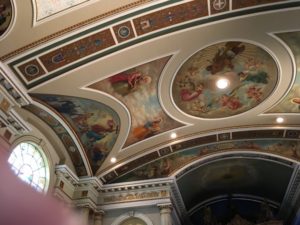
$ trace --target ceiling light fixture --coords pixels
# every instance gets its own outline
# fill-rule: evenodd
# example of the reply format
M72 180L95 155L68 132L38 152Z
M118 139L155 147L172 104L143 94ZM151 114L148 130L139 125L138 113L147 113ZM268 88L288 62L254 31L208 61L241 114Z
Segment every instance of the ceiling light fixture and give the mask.
M177 137L177 134L174 132L172 132L170 136L173 140L174 139Z
M114 157L113 157L110 159L111 163L114 163L118 160Z
M283 123L284 122L284 118L282 117L277 117L276 120L277 123Z
M227 88L229 84L229 80L224 78L221 78L216 81L216 85L219 89L223 89Z

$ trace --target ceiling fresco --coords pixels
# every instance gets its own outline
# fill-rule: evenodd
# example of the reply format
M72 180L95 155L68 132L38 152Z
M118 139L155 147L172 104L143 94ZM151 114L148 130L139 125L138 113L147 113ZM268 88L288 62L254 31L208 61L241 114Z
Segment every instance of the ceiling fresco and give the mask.
M291 50L294 56L296 67L296 75L294 83L292 87L285 97L280 101L280 103L267 112L270 113L299 113L300 111L300 44L299 46L300 40L300 33L298 30L297 32L293 32L283 33L276 34Z
M223 194L233 195L238 194L258 196L278 202L281 202L283 198L291 176L293 172L293 168L283 164L279 164L273 161L245 158L229 158L222 160L216 160L205 164L191 171L181 178L176 180L188 211L190 210L198 204L200 205L206 200L210 199L215 196L219 196ZM192 181L193 183L193 189L188 188ZM280 181L283 185L275 185ZM271 175L276 171L276 177ZM198 180L194 180L196 176Z
M10 68L16 73L27 88L31 88L46 81L94 60L135 44L176 31L192 27L213 21L257 12L257 8L252 9L251 6L257 6L262 5L260 10L268 10L299 6L298 2L271 0L261 0L247 1L247 4L240 1L222 1L222 4L213 4L221 1L215 1L199 0L186 2L181 0L171 1L166 1L137 10L125 16L121 16L105 23L99 25L100 20L115 13L152 1L150 0L141 0L125 6L104 15L100 15L51 34L36 41L4 55L0 57L2 61L17 57L9 62ZM66 37L61 36L75 30L81 31L79 33ZM32 48L36 48L31 53L26 53L20 57L17 55ZM96 23L88 29L81 29L87 25L92 23ZM51 45L42 45L47 42L56 38ZM211 15L221 13L221 17ZM31 62L29 67L28 62Z
M48 1L40 0L33 0L33 4L35 4L37 16L36 14L36 20L38 21L45 18L57 13L65 10L72 7L85 2L87 2L90 0L46 0Z
M102 163L112 149L115 143L119 133L120 124L120 120L116 112L109 107L93 100L80 98L76 97L34 94L34 97L45 104L56 110L72 128L79 139L84 149L92 170L94 174L100 167Z
M95 0L46 0L48 1L42 0L32 0L35 7L36 13L35 11L36 17L36 21L40 21L44 19L48 18L54 15L72 8L75 6L94 1L95 3ZM131 7L151 1L152 0L138 0L140 1L135 1L127 5L123 6L123 10L126 8L131 8ZM114 9L116 10L114 11L120 11L118 10Z
M5 33L10 24L10 23L12 19L12 5L10 0L1 0L0 3L0 36Z
M161 133L180 127L182 125L168 116L161 107L158 97L158 81L163 70L170 58L170 56L152 61L136 67L117 74L89 86L89 88L95 89L109 94L121 101L126 106L130 113L131 117L131 126L128 137L126 141L125 146L131 145L138 142L154 136Z
M149 163L149 162L138 168L120 177L113 181L113 183L124 182L139 180L152 179L165 177L169 176L173 174L178 170L191 163L197 160L213 154L238 150L239 151L250 151L273 154L281 156L295 160L300 161L300 141L274 140L242 140L238 141L231 141L222 143L218 143L190 148L185 150L176 152L174 148L174 152L164 157L162 157Z
M80 153L79 150L73 140L68 131L63 127L61 123L50 114L46 111L35 105L31 104L32 105L27 105L23 108L29 111L38 117L48 125L49 125L56 134L60 139L65 147L68 151L67 151L70 157L75 168L76 173L79 177L82 176L86 176L88 175Z
M250 199L252 200L247 199L247 196L243 196L243 199L236 197L230 196L221 200L221 202L212 203L203 207L195 213L191 215L191 219L194 224L199 224L212 225L216 224L216 220L218 225L245 225L264 224L264 222L270 221L270 223L274 225L281 221L274 220L277 218L278 208L272 205L268 202L261 202L258 200Z
M122 201L130 208L137 200L149 203L169 197L176 203L176 212L183 211L183 215L191 218L208 206L218 217L221 224L234 223L230 220L257 223L257 217L249 218L246 211L256 208L256 217L260 213L257 209L266 197L276 213L288 207L289 201L299 194L300 180L300 26L298 20L300 9L300 0L193 0L158 0L127 0L123 1L85 0L38 0L14 1L0 0L0 95L5 99L0 106L3 140L8 145L29 136L45 140L45 144L55 151L59 147L53 159L60 164L55 168L77 173L66 179L75 180L78 188L95 188L98 198L94 203L98 206L113 204L118 208L117 204ZM233 203L241 207L239 213L222 220L222 215L231 213L229 208L224 214L216 208ZM132 217L122 223L141 225L145 223L137 218ZM151 197L152 189L161 188L170 188L170 192L157 192L156 198ZM17 13L11 32L7 33L8 21ZM88 192L77 193L83 198L89 197ZM280 124L275 121L280 115L285 120ZM14 124L20 124L20 129L14 129ZM83 186L83 182L89 182L92 186ZM204 224L196 219L194 224ZM149 189L149 194L142 189Z
M190 115L203 118L218 118L232 116L249 110L264 101L271 93L276 85L278 77L278 70L275 62L269 53L268 53L260 47L253 44L236 41L232 41L215 44L199 51L187 60L181 67L177 73L173 83L172 92L175 104L184 112ZM218 88L216 84L221 79L229 85L226 87Z

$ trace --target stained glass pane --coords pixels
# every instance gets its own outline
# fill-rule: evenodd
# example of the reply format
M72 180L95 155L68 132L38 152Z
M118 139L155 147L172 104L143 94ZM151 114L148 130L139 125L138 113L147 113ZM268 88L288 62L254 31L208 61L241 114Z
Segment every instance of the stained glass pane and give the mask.
M48 172L48 168L45 159L44 159L40 149L36 148L38 147L33 144L29 143L22 143L16 147L11 154L8 161L11 165L13 171L17 174L20 179L29 184L38 191L44 191L48 182L49 177Z
M9 161L7 161L11 164L13 164L17 158L16 158L15 154L13 154L9 157Z
M20 169L22 165L22 161L18 159L16 160L15 160L13 164L12 164L15 168L19 170Z

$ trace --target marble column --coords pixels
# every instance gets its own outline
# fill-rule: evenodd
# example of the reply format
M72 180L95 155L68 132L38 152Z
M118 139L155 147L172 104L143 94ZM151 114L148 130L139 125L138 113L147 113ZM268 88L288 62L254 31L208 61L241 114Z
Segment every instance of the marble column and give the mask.
M94 214L94 225L103 225L103 221L104 211L96 211Z
M172 209L172 205L170 204L159 204L158 206L160 210L161 224L162 225L172 225L172 219L171 215Z

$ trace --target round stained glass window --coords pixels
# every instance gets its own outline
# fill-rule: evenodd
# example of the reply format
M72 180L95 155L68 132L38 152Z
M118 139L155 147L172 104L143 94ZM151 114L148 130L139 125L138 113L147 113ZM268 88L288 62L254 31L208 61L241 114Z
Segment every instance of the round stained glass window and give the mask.
M49 171L47 163L43 154L39 148L35 145L31 143L26 142L18 145L12 152L8 160L9 164L10 164L12 169L19 178L33 187L37 190L41 192L46 191L48 185L49 177Z

